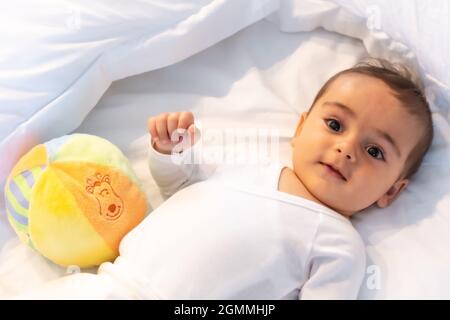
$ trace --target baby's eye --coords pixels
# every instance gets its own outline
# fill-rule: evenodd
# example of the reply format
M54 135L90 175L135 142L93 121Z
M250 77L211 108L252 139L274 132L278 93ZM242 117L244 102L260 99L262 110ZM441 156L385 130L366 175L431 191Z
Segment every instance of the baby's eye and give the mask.
M367 149L369 154L373 157L377 159L383 160L384 158L383 152L378 148L373 146L371 146Z
M341 127L340 123L338 123L340 122L334 119L327 119L326 122L328 127L329 127L334 131L339 132Z

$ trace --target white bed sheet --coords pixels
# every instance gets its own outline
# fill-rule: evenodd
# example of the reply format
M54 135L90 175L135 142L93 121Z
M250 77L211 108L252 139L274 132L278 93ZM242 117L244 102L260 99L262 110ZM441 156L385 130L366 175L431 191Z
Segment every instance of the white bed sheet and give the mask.
M266 21L261 21L211 48L175 65L115 82L76 131L99 135L118 145L129 158L132 165L141 181L154 209L161 203L162 199L147 169L147 143L146 118L164 111L192 110L203 128L270 127L279 130L281 136L280 145L280 161L289 164L290 156L289 139L293 132L300 113L308 108L318 89L327 78L338 71L351 66L367 54L361 41L323 30L290 34L279 32L277 27ZM369 270L360 292L360 299L407 298L450 298L450 276L445 271L450 267L450 258L447 252L442 251L443 246L432 246L435 241L448 241L449 211L449 197L444 190L434 190L435 198L404 202L402 198L420 197L420 190L414 190L414 184L389 210L370 211L358 217L355 222L367 245L368 261L373 268ZM8 297L30 287L65 274L67 270L54 266L20 243L10 232L0 254L0 296ZM437 154L433 157L427 157L423 169L417 177L420 187L424 187L431 173L448 179L448 173L439 171L443 157ZM439 115L434 115L440 123L433 152L447 153L450 140L448 125ZM434 211L434 215L439 215L438 224L430 209L432 205L441 206L441 210ZM416 214L415 219L405 218L409 214ZM419 210L408 206L417 204ZM1 229L9 228L0 224Z

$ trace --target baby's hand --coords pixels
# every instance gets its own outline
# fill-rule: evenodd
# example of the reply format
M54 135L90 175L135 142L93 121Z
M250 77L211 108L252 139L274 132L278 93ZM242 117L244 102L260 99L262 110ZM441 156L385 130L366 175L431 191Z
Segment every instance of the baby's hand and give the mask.
M151 135L153 144L156 151L166 154L170 154L176 145L177 147L175 152L181 152L186 148L192 146L197 140L199 133L194 124L194 115L190 112L175 112L171 113L164 113L154 117L150 117L148 120L148 129ZM184 139L190 139L187 141Z

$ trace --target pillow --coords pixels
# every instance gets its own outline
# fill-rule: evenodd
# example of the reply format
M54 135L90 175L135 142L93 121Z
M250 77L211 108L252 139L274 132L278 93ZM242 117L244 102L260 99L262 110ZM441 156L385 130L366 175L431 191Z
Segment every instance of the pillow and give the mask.
M433 102L433 108L438 107L447 117L450 110L450 62L447 57L450 47L450 43L442 40L450 38L450 23L448 19L448 13L450 9L450 3L445 0L435 0L431 6L427 2L416 0L402 0L398 1L378 0L286 0L281 2L280 10L268 18L273 22L278 23L282 31L289 32L310 31L318 27L362 40L370 56L387 59L393 62L400 62L407 65L419 75L425 86L425 92L429 101Z
M450 2L446 0L425 1L421 0L400 0L396 1L380 0L332 0L337 4L365 20L367 27L375 38L389 37L392 43L397 43L410 49L410 51L405 50L405 55L415 55L422 78L426 86L428 98L441 108L448 112L450 108L450 72L450 62L448 58L448 52L450 52L450 42L442 40L450 38L450 21L448 17L450 10Z

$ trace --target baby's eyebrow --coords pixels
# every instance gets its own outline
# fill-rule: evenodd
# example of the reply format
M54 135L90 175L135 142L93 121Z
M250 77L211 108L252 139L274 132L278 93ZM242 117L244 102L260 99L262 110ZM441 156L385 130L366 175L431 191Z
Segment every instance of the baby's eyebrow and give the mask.
M330 106L334 106L339 108L350 116L350 117L355 118L356 118L356 113L352 109L345 105L339 102L333 101L329 101L324 103L325 107L326 105Z
M401 157L401 153L399 148L394 139L387 133L381 130L377 129L375 129L376 134L378 135L393 147L398 157ZM350 117L355 118L357 117L355 111L350 108L347 106L339 102L333 101L328 101L323 104L325 105L339 107L343 112L347 113Z
M392 144L391 145L397 154L398 157L401 157L401 153L394 139L387 133L378 129L373 130L382 138L390 144Z

